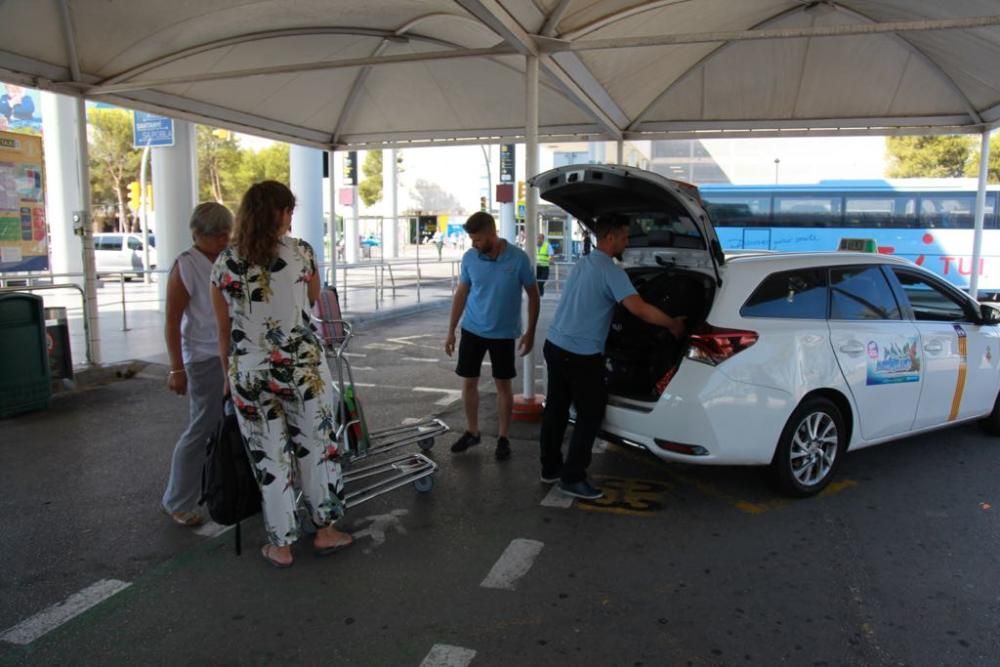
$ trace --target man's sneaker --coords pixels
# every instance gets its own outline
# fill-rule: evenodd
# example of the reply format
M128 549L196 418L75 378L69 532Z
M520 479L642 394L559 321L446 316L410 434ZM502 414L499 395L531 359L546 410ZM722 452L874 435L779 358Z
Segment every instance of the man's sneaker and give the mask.
M547 471L543 469L543 470L540 476L540 481L545 484L553 484L560 481L561 477L561 473L557 471L553 473Z
M480 444L481 440L480 436L471 434L470 432L466 431L451 447L451 452L456 453L463 452L472 446Z
M509 459L511 455L511 449L509 441L507 437L498 437L494 454L496 460L501 461Z
M602 498L604 495L602 491L594 487L585 479L571 484L564 481L559 482L559 488L562 493L577 498L588 500L594 500Z

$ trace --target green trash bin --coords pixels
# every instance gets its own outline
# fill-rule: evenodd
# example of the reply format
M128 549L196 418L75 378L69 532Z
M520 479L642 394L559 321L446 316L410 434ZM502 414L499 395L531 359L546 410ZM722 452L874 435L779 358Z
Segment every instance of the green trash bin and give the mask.
M46 408L51 397L50 374L47 349L43 301L40 296L24 293L0 293L0 419L25 412Z

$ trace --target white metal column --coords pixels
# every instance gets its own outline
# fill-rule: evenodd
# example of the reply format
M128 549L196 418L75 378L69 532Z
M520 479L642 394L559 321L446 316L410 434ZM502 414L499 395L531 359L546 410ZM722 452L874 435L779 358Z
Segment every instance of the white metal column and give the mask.
M990 129L985 129L982 134L981 141L980 164L977 197L975 207L975 227L974 234L972 264L969 293L973 298L977 298L982 246L982 236L984 223L985 201L990 149Z
M290 182L296 201L291 234L306 241L313 248L318 266L325 264L324 231L324 224L322 206L322 152L316 149L293 144L290 147Z
M328 176L329 216L327 223L327 236L328 242L327 255L329 259L326 282L331 285L336 286L337 250L337 231L336 216L337 194L335 175L336 152L331 150L327 152L328 162Z
M78 159L77 164L78 184L81 194L81 208L78 213L82 227L83 251L84 289L86 300L84 318L84 325L90 351L89 363L98 365L102 361L96 287L96 272L91 215L91 192L89 178L89 155L85 101L82 97L76 99L76 116Z
M76 106L74 98L44 91L40 94L44 130L42 135L44 148L46 189L45 194L46 220L50 230L50 271L56 274L83 273L82 236L73 232L73 212L82 208L81 202L83 195L78 182L72 175L78 173L78 155ZM81 278L60 279L56 282L74 282L82 287L85 281Z
M538 104L539 60L537 56L529 55L526 58L526 105L525 109L526 127L526 180L537 175L539 163L538 144ZM536 262L535 243L537 232L537 188L527 185L525 195L525 241L526 251L530 261L532 273L534 274ZM523 394L526 399L531 399L535 394L535 350L539 347L537 342L531 353L525 356L523 362ZM527 325L527 319L523 324Z

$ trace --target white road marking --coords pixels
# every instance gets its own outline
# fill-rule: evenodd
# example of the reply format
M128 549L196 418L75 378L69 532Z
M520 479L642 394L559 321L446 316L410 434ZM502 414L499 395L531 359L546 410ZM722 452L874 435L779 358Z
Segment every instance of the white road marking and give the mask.
M400 350L403 346L398 344L374 343L365 344L364 349L383 350L390 351Z
M355 387L359 387L374 388L380 386L373 383L369 383L355 382L354 385ZM390 387L385 387L388 388L392 388Z
M361 370L366 371L370 371L375 370L374 367L366 366L351 366L352 370L357 371Z
M566 509L572 506L574 498L561 492L558 487L558 483L552 485L549 491L539 504L548 507L553 507Z
M344 351L343 356L351 358L363 358L367 357L367 354L363 353L351 353L345 352Z
M515 583L528 572L544 546L544 543L536 540L517 538L512 541L481 583L480 587L508 590L515 590Z
M446 396L435 401L435 405L443 406L447 406L461 399L461 390L432 388L424 387L414 387L411 389L415 392L432 393L444 393Z
M402 360L404 361L419 362L432 363L436 363L440 360L436 358L427 358L407 357L403 357Z
M6 630L0 636L0 641L22 645L29 644L40 637L115 594L129 587L130 583L112 579L103 579L68 597L65 601L52 606Z
M471 649L451 645L441 644L435 644L422 662L420 667L467 667L476 655L476 651Z
M401 425L410 425L418 423L422 421L422 418L412 417L407 417L402 420Z
M215 521L208 520L203 525L193 529L192 532L201 536L211 538L215 537L233 528L235 526L226 526L213 522Z
M400 518L408 514L408 509L396 509L386 514L368 516L360 520L361 523L369 522L369 526L363 530L352 532L352 536L355 540L365 537L371 537L372 541L371 547L364 549L362 553L369 554L374 549L382 545L386 540L386 533L393 528L397 534L406 535L408 530L400 523Z

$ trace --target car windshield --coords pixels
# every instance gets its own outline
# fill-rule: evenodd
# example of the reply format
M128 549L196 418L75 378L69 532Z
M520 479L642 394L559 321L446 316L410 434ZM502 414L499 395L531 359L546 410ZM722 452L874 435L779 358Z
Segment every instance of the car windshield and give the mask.
M704 241L693 219L678 208L676 211L637 212L625 214L629 219L629 246L634 247L678 247L704 249Z

